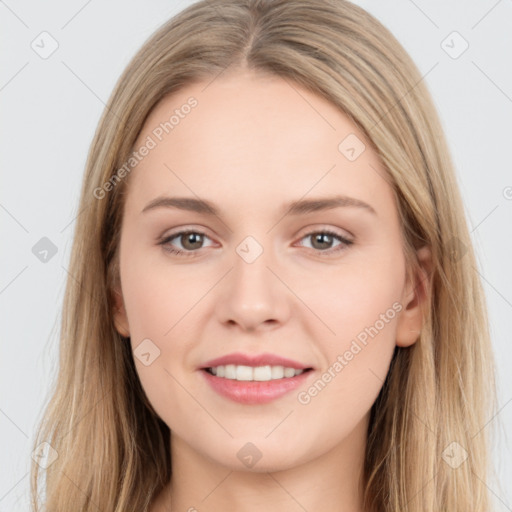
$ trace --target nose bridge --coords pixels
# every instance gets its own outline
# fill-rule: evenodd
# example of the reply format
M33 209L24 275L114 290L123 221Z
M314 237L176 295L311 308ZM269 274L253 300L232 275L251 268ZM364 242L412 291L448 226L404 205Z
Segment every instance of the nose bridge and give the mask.
M254 329L260 324L268 322L284 321L288 311L286 304L288 299L285 286L279 281L274 273L279 271L275 268L275 259L272 254L271 237L267 237L261 242L254 236L248 235L235 248L232 271L227 276L228 283L224 291L224 295L217 305L222 322L234 322L245 328Z
M274 284L275 277L269 269L272 265L273 258L271 245L268 237L260 242L261 238L257 239L253 236L249 235L242 240L235 249L236 255L234 259L234 266L232 278L234 287L233 291L247 306L260 304L261 309L272 300Z

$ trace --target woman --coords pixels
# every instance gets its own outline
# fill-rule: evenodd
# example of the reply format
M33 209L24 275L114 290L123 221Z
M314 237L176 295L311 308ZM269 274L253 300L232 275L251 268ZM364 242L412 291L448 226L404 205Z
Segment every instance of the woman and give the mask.
M487 419L494 413L494 374L485 303L453 167L440 122L419 71L391 33L364 10L346 1L203 0L189 7L162 26L142 47L120 78L97 129L86 166L75 234L63 313L60 372L35 445L46 443L54 457L45 465L47 510L116 511L211 510L453 511L490 510ZM34 463L32 477L34 510L41 466Z

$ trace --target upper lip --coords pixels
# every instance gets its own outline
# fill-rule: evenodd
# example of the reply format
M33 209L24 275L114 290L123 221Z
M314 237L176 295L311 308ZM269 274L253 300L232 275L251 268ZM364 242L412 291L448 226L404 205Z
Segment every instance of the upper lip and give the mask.
M201 369L209 368L231 364L238 365L242 365L255 367L271 365L272 366L282 366L287 368L302 369L312 368L311 366L305 365L291 359L269 353L255 354L232 353L208 361L201 365Z

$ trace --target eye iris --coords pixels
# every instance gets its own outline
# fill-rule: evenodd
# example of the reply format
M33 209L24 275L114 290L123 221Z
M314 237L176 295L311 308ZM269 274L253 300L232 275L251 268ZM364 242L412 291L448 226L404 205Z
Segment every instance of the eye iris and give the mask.
M204 236L198 233L187 233L182 235L182 241L186 242L182 244L185 249L191 250L199 248L202 242L202 237ZM193 245L191 247L189 243Z
M325 233L320 233L313 236L313 246L316 246L315 245L317 241L321 244L326 244L329 246L332 244L332 240L333 236L329 234ZM318 247L314 247L317 248L322 249L329 248L329 247L322 246ZM325 240L326 236L328 240L326 242Z

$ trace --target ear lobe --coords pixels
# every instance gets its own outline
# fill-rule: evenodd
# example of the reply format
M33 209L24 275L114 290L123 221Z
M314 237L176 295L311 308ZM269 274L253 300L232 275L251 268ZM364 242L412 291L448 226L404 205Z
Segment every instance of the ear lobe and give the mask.
M425 312L430 300L430 290L432 267L432 260L431 251L428 246L424 246L416 251L419 266L420 265L419 271L413 276L408 276L403 295L402 305L404 306L398 319L397 325L396 342L397 346L406 347L410 346L416 342L423 325Z
M113 318L115 327L119 334L124 337L130 337L129 326L123 299L121 294L118 290L114 290L114 307Z

